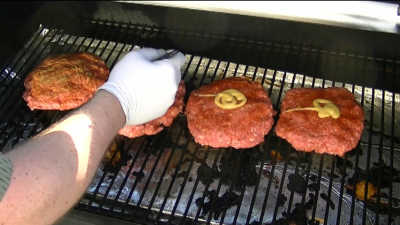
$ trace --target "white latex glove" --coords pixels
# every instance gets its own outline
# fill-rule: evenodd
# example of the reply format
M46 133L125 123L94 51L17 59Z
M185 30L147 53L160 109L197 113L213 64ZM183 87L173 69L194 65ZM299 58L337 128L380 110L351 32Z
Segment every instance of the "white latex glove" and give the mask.
M168 109L174 102L175 96L181 77L180 67L185 63L185 56L180 52L170 58L153 62L151 61L165 55L166 51L161 49L143 48L143 49L131 51L120 60L113 68L110 73L109 80L99 88L109 92L118 98L126 117L126 125L136 125L145 123L164 115Z

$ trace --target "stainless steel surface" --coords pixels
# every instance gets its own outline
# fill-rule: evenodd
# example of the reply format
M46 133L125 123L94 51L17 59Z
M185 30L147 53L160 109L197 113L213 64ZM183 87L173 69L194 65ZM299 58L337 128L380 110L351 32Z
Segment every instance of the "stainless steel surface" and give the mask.
M244 15L295 21L302 22L323 24L367 30L378 31L392 33L400 33L399 27L400 25L400 17L397 16L398 6L395 2L391 3L387 2L371 1L203 1L123 1L139 4L143 4L192 9L237 14Z

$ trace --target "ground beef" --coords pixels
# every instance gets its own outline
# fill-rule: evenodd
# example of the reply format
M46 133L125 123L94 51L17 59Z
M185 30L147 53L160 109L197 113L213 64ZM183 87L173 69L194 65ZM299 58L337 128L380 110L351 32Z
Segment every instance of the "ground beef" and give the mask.
M289 90L286 95L281 105L281 112L280 117L277 123L275 131L277 135L285 139L297 150L309 152L314 151L320 153L325 153L342 156L347 152L355 148L359 141L364 125L364 113L361 107L355 100L351 92L344 88L338 88L301 88ZM312 101L317 98L328 99L338 106L341 114L338 119L328 118L319 118L317 111L301 111L283 112L289 109L303 107L313 107Z
M186 112L188 127L196 142L202 145L207 145L216 148L232 147L237 149L253 147L264 141L264 137L270 130L274 121L273 116L275 113L270 100L264 89L259 83L243 78L236 77L222 80L216 81L208 85L203 86L192 92L187 103ZM227 89L236 89L243 93L247 98L247 102L244 106L234 109L227 110L219 108L214 102L214 97L208 97L196 96L199 94L216 94Z
M97 56L87 53L74 53L70 54L65 54L47 58L38 65L27 77L24 82L25 90L23 97L28 106L31 110L37 109L46 110L67 110L75 108L87 102L93 95L99 86L101 86L108 78L109 74L109 70L104 62Z
M169 127L172 123L176 116L183 110L185 90L185 86L183 81L181 81L178 88L175 98L175 100L173 104L163 116L147 123L140 125L126 126L119 131L119 134L131 138L133 138L145 135L153 135L158 133L162 131L165 127Z

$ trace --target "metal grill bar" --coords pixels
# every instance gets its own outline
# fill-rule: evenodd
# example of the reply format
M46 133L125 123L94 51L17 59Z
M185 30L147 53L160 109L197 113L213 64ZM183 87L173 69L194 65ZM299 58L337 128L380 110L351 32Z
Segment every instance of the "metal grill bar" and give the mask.
M350 225L352 225L354 221L353 220L354 217L355 201L357 199L353 198L352 199L351 208L350 221ZM354 169L356 173L359 172L359 165L360 151L357 151L356 156L356 161ZM362 108L364 105L364 96L365 90L363 86L362 90L361 103L360 101ZM356 189L356 185L354 182L353 189L354 190Z
M193 164L195 157L193 157L190 163L189 168L186 173L184 180L178 195L171 214L170 219L174 216L180 200L181 199L184 188L188 180L189 175L190 173L189 172L193 166ZM210 59L209 59L202 76L200 81L200 85L203 84L205 78L209 68L211 61ZM196 179L195 184L193 188L192 193L194 193L197 188L197 186L199 181L200 180ZM183 220L182 224L184 223L187 214L188 208L187 208L183 216ZM189 202L192 202L193 198L193 196L191 193L190 197ZM194 153L191 154L196 154L198 150L198 148L196 148ZM198 68L197 66L195 74L197 74L198 70ZM208 153L207 151L205 158L205 160L208 156ZM170 189L169 187L167 194L168 192L169 194ZM189 207L190 205L190 203L186 205ZM172 188L172 181L170 187ZM203 59L200 59L200 63L201 61ZM159 211L162 212L162 210Z
M338 225L340 224L341 212L340 214L342 207L343 200L344 188L345 180L345 176L343 176L341 177L340 190L339 198L338 209L337 217L336 222L337 220L336 224ZM343 174L347 174L347 168L348 167L344 166L344 170ZM354 96L355 87L354 84L352 87L352 92ZM348 158L348 157L347 153L344 158L344 161L347 162ZM343 86L344 88L344 83ZM336 160L338 160L337 158Z
M237 209L235 213L235 218L234 216L233 224L236 224L243 201L245 189L244 188L241 192L240 197L240 202L237 207ZM252 78L253 82L255 79L256 73L258 68L256 68L253 73ZM248 67L247 65L244 73L245 74L247 74L247 71ZM254 204L252 201L250 204Z
M99 208L102 208L113 184L115 180L115 177L113 177L111 183L106 191L106 192L101 202L100 203ZM112 52L114 52L117 45L115 42L114 46L107 57L106 56L105 62L108 64L110 58L112 54ZM108 41L105 46L101 51L100 55L98 56L102 57L110 43L110 41ZM110 160L112 163L116 156L118 152L119 151L115 151L112 156ZM126 45L125 43L122 48L117 53L118 57L119 56ZM94 53L97 50L101 42L99 41L98 45L96 47L93 51ZM110 64L113 65L116 63L117 59L116 57ZM100 179L103 181L107 173L104 173L102 178ZM124 32L122 32L118 35L124 34ZM94 195L98 192L98 189L97 189ZM92 202L88 203L91 204L91 203ZM89 44L88 47L90 46Z
M331 206L332 205L330 205L333 180L332 178L334 174L334 171L336 163L337 157L335 157L331 164L331 169L330 174L329 185L327 193L328 193L327 196L325 208L324 221L324 225L327 225L328 222L329 210ZM328 86L326 85L325 84L325 78L322 82L322 87L324 88ZM332 86L334 86L335 85L334 80ZM323 79L324 77L324 75L322 75ZM336 66L335 70L337 68ZM319 56L318 58L320 58ZM318 64L317 62L316 64Z
M157 194L160 188L161 184L162 181L166 173L171 161L173 157L173 156L177 150L178 146L176 145L174 145L173 149L172 147L172 152L169 157L166 165L164 168L163 172L160 179L159 180L157 186L153 195L151 199L150 204L148 208L150 210L155 200ZM179 134L175 142L173 143L177 143L179 139L182 135L183 134L183 130L180 130ZM138 206L141 201L144 194L143 194L139 201ZM147 187L148 183L146 183L145 190L147 190ZM186 69L185 70L187 71L189 64L188 64ZM181 154L181 158L183 157L183 154ZM163 209L159 210L162 211L162 210ZM181 161L181 159L179 160ZM177 170L176 171L177 173ZM150 179L149 180L150 182Z
M390 162L390 168L392 169L394 168L393 163L394 165L394 148L393 150L394 144L394 139L395 121L395 95L393 92L392 97L392 105L391 110L392 108L392 113L391 134L391 138L392 136L390 143L391 141ZM392 203L393 195L393 184L389 185L389 207L392 208L393 206L393 201ZM393 170L390 171L390 175L391 183L393 180ZM392 221L392 212L390 212L388 222Z
M263 157L260 162L260 165L258 173L257 180L253 193L252 199L250 205L248 215L246 219L246 224L249 224L252 214L254 205L255 204L256 196L257 195L260 182L263 169L264 169L263 166L265 162L265 157ZM262 85L264 82L266 74L266 70L264 70L262 78ZM257 74L259 67L257 67L255 74ZM255 76L253 76L253 80L255 80ZM272 89L272 86L271 87Z
M275 169L275 168L273 165L271 172L271 179L269 179L268 184L268 186L266 192L265 198L263 204L259 221L263 221L263 219L265 212L269 196L271 186L274 175ZM276 73L277 71L275 70L272 77L269 92L268 90L268 94L271 98L272 91L275 83L276 76ZM263 81L264 83L264 79L263 77ZM271 143L269 142L268 142L266 143ZM279 143L280 145L280 142Z
M40 26L38 30L32 35L32 37L21 51L18 52L17 55L14 60L12 60L10 59L11 62L5 64L2 68L2 73L4 70L7 75L9 73L15 70L16 63L21 61L22 57L26 54L28 50L33 48L33 42L34 44L39 37L40 39L40 34L42 33L45 28L44 26ZM2 76L0 80L0 83L2 83L6 77L7 76ZM7 66L8 64L8 68Z
M110 191L114 183L116 177L114 176L111 182L111 183L108 187L101 203L99 208L102 208L104 203L107 198ZM116 62L118 58L121 54L121 53L124 48L123 48L120 49L122 50L118 52L118 57L116 57L112 63L113 66ZM107 46L103 48L101 55L103 54L108 45L109 45L110 41L108 41L106 45ZM108 173L104 173L101 179L101 182L99 183L103 183L102 182ZM98 188L97 188L95 193L97 194L99 190ZM111 50L109 56L107 57L110 57L113 50ZM131 47L128 49L130 50L133 48ZM116 45L116 43L114 47L115 49ZM126 44L124 44L124 47L125 47ZM123 33L125 32L120 32ZM98 187L100 187L99 185ZM111 33L111 30L110 31ZM107 59L108 61L108 58Z
M156 161L150 173L149 178L146 182L146 184L145 184L143 193L139 199L138 204L137 202L138 207L142 201L148 186L151 178L154 173L155 169L157 166L161 157L162 153L162 151L158 151L160 152L158 153ZM166 137L166 133L162 133L161 137L162 137L164 141ZM155 196L155 195L156 194L152 195ZM151 208L152 207L148 208L151 209Z
M283 186L285 182L282 181L284 181L286 177L287 167L287 163L285 163L284 166L283 172L281 177L282 177L279 188L278 195L279 197L282 194ZM274 210L272 222L275 222L276 220L278 208L278 202L277 200L275 204L275 208ZM279 147L281 147L280 145Z
M222 181L221 178L218 182L217 191L216 189L216 194L218 197L222 186ZM230 67L230 62L228 62L226 66L223 74L222 79L225 79L228 71L229 65ZM207 219L207 224L210 224L211 223L212 213L210 213ZM227 150L223 149L224 153L225 153L225 151ZM209 190L207 189L206 189L207 191Z
M104 48L100 51L99 57L102 57L105 51L109 45L110 43L110 41L107 41ZM88 46L86 47L85 51L88 52L89 52L91 44L95 42L96 37L93 37L90 42ZM95 53L99 48L102 41L98 41L98 42L92 52L93 53ZM97 189L96 187L95 193L92 195L96 196L100 187L100 185ZM115 151L111 159L111 163L117 153L117 151ZM101 183L104 180L106 173L104 173L101 179ZM103 199L103 203L109 191L109 188L106 192L106 194ZM93 204L92 203L92 200L90 200L89 205ZM99 208L103 207L101 203ZM107 62L108 60L108 56L107 59L104 61ZM110 53L109 56L111 55ZM111 188L111 185L110 186Z
M229 61L226 65L222 78L223 80L226 76L228 71L229 65L230 67L230 63ZM215 195L219 196L219 193L222 186L222 182L223 181L219 180L216 192L217 194ZM207 224L210 224L212 216L212 213L210 213L207 219ZM205 190L206 191L208 191L209 185L208 186ZM222 157L221 153L220 155L219 153L217 158L221 155L221 157ZM214 80L215 80L215 76L211 79ZM224 152L225 152L225 150L221 150ZM217 71L218 70L216 70L215 75ZM202 209L197 210L199 211ZM203 196L204 198L204 193Z
M114 204L111 206L110 211L114 211L113 210L116 205L115 203L117 202L122 192L123 188L126 184L128 180L129 176L125 176L125 177L121 185L121 187L118 192L115 198L114 199ZM140 150L144 149L143 148L144 142L141 142L139 149L136 153L134 157L130 166L129 167L127 174L131 174L132 169L134 168L133 166L135 163L138 157L138 156L141 152ZM132 147L133 143L132 141L131 143L127 149L123 149L126 150L126 151Z
M161 177L158 182L155 192L152 197L150 202L151 202L148 208L150 210L153 205L156 198L156 196L160 189L162 182L162 181L166 174L167 170L169 167L175 153L175 152L180 151L176 148L178 148L178 146L174 146L170 155L167 162L166 166L165 166L162 174ZM161 216L161 214L165 206L165 199L160 210L160 212L157 216L157 220L159 220ZM178 141L181 136L182 136L184 131L182 130L180 130L178 137L176 140ZM167 191L167 193L169 193L172 187L172 182ZM180 163L183 158L184 154L183 155L181 152ZM178 168L174 174L174 178L175 177L177 176ZM144 187L147 187L147 183L146 186ZM142 198L144 195L143 193ZM140 199L139 202L141 202Z
M239 211L240 211L244 196L244 193L246 189L244 187L241 191L239 198L240 200L237 206L237 208L234 216L233 223L234 224L236 225L239 213ZM245 75L247 74L248 66L246 65L244 73Z
M196 190L199 183L199 179L196 179L194 186L190 195L190 197L186 206L185 213L184 211L183 217L180 224L185 224L187 217L188 212ZM180 197L182 194L183 188L182 188L179 193L178 198L175 204L174 208L176 211L177 203L180 199ZM191 160L189 168L191 169L193 166L193 160ZM188 175L188 172L185 177L184 184L186 184ZM205 157L209 156L208 155L208 152L207 152ZM185 186L183 185L182 185L183 187ZM198 148L197 149L198 151ZM204 161L204 158L203 159Z
M373 88L372 93L371 107L370 122L370 131L371 133L373 129L374 113L374 105L375 95L375 91ZM372 136L373 135L369 134L368 140L368 144L367 163L367 171L368 173L370 168L371 152L371 148ZM367 177L366 182L366 184L364 190L365 194L364 195L364 199L367 199L368 189L369 177ZM366 222L366 207L363 208L363 213L362 217L363 223L364 225Z
M123 181L121 185L121 187L116 196L114 200L116 202L119 198L120 195L122 191L122 187L124 187L127 181L129 176L126 176ZM140 151L136 153L131 165L130 166L128 171L127 174L130 174L133 168L133 166L137 158L137 157L140 153ZM122 51L120 51L117 56L116 59L117 59L121 57L121 55ZM111 211L114 209L115 205L114 203L111 207ZM121 49L121 50L125 48L126 44L125 42L123 46ZM115 60L112 65L113 67L117 61L118 60ZM132 50L132 47L131 47L127 50L130 51ZM111 186L110 184L110 188L114 182L114 180L113 180ZM139 204L141 202L142 198L139 200ZM104 199L105 200L108 193L107 194L104 198ZM133 40L136 42L137 42L137 39ZM103 205L104 203L104 201L103 200ZM125 33L128 34L128 32ZM122 209L125 210L125 209L126 208ZM144 194L143 195L144 197ZM127 205L127 202L126 203Z
M3 117L7 120L8 120L11 115L15 115L15 112L22 103L22 99L19 99L17 103L17 104L10 105L14 102L10 101L6 102L7 101L3 101L2 105L2 109L8 109L8 113L0 112L7 115ZM13 85L8 88L6 92L7 92L4 96L3 100L5 100L10 97L10 96L17 88L19 83L18 80L20 79L16 79L12 80L10 85ZM9 133L14 134L16 133L15 127L9 127L10 130L8 130ZM13 142L10 144L15 145L18 140L18 136L13 136L16 138L10 140ZM39 54L42 54L44 50L47 46L41 50ZM18 73L22 72L23 68L22 66L18 72ZM53 35L52 39L56 36L54 35ZM19 91L16 92L20 95ZM43 41L44 39L40 40ZM32 56L32 55L33 54L29 55Z
M294 196L294 191L291 191L289 199L288 207L287 211L290 212L291 210L292 205ZM299 165L300 161L300 156L296 161L296 165L295 169L294 174L298 174ZM291 89L294 88L294 84L296 79L296 75L295 73L292 79L292 83L291 81L290 87Z
M293 201L294 193L294 191L291 191L290 196L287 212L290 213ZM296 175L298 174L299 162L300 158L299 156L297 161L296 159L296 165L294 173ZM309 167L306 179L306 184L308 184L308 179L310 170L311 162L309 162ZM302 195L302 205L304 205L305 198L307 191ZM294 83L296 74L294 74L293 81L291 85L291 89L292 88L294 87ZM306 77L303 77L303 79L301 87L304 87L305 80L304 78ZM316 60L318 60L321 58L319 53L318 57L316 57ZM322 85L324 85L325 80L324 79ZM317 65L317 62L315 62L314 65ZM314 86L314 82L313 80L313 84ZM286 167L286 162L285 165Z
M233 192L234 181L233 179L230 183L229 188L229 193ZM223 224L226 214L227 210L224 210L222 216L221 221L220 219L220 224ZM238 71L239 65L240 64L236 64L235 71L234 69L233 77L236 77ZM240 197L240 202L242 201L243 197L243 191L245 190L242 190L239 199ZM236 224L237 216L235 215L233 222L235 224ZM240 168L242 167L241 162L242 161L239 161L238 166ZM247 70L248 67L246 66L244 74L246 74ZM240 154L241 156L243 153L243 151L241 151ZM238 207L239 209L239 206Z
M1 95L5 97L1 99L3 101L0 101L0 105L2 109L8 108L6 104L10 104L10 102L5 100L7 100L7 99L13 92L20 82L18 79L13 79L11 82L11 84L6 84L9 88L4 92L6 93L2 92ZM22 65L19 69L18 67L17 73L23 73L24 69L24 65L25 66L29 65L28 60L30 60L36 51L33 51L29 56L26 64L22 64ZM52 41L60 31L58 31L56 30L51 38ZM47 46L43 48L37 53L40 55L42 55ZM37 47L38 49L40 46L40 44L38 44ZM45 38L44 38L40 41L43 42ZM32 67L31 65L30 68Z
M385 110L383 109L386 107L381 107L381 114L380 119L381 117L380 125L380 129L381 133L379 143L379 157L378 162L381 163L383 162L382 151L383 151L382 147L383 143L383 139L384 129L383 130L384 124L384 118L385 118L384 114ZM378 194L377 198L377 202L380 202L381 187L381 183L382 169L380 169L379 172L377 187L377 194ZM376 223L380 224L379 222L380 220L379 215L376 211L375 215L375 219ZM384 106L384 101L385 91L382 91L382 96L381 94L382 100L382 106Z
M183 217L181 220L180 224L185 224L185 223L189 209L190 206L199 183L199 178L197 177L196 179L189 198L188 203L184 212ZM189 168L186 174L182 187L179 192L177 200L174 205L174 208L171 215L172 216L174 215L179 201L181 198L184 188L185 184L186 186L188 175L189 177L189 172L193 166L193 164L195 157L193 157L190 162ZM209 58L207 65L205 69L202 77L200 81L200 85L204 84L203 83L209 68L211 61ZM208 152L207 152L204 158L200 159L203 161L207 160L208 155ZM196 147L194 151L195 151L194 155L195 154L199 151L198 149L200 148ZM198 73L198 66L195 71L194 76ZM200 59L200 63L201 61L203 59Z

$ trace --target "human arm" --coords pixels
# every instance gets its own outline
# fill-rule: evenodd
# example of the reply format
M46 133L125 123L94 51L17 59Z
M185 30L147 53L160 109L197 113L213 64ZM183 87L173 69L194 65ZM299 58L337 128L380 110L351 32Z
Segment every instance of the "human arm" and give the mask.
M13 163L13 172L10 184L6 193L0 204L0 224L51 224L59 218L77 202L89 184L104 154L107 147L118 131L125 124L125 117L117 98L105 91L100 90L92 100L60 121L27 142L18 146L6 155Z
M140 124L161 116L173 102L175 94L180 78L180 68L185 60L182 54L167 60L151 62L155 58L166 52L152 49L148 49L129 53L112 70L109 79L89 102L71 113L59 122L9 152L6 156L12 161L13 167L12 179L6 193L0 203L0 224L5 225L17 224L21 225L26 224L38 225L53 223L64 214L77 202L88 186L109 144L123 125ZM162 79L157 79L160 75Z

